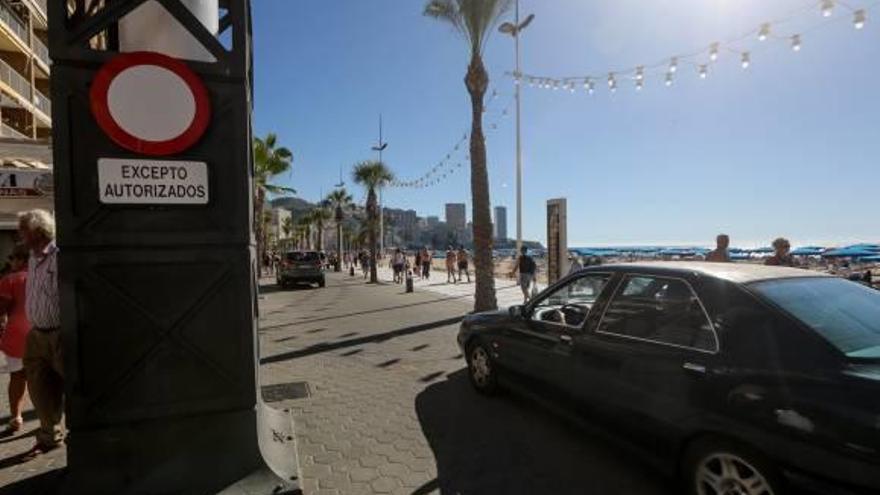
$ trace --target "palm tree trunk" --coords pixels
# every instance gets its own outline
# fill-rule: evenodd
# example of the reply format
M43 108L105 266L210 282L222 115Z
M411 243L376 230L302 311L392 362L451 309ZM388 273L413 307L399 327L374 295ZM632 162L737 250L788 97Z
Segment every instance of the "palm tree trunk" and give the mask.
M491 205L489 189L485 140L482 127L482 119L484 108L484 96L488 86L489 78L479 54L474 53L464 82L471 97L472 109L472 127L470 143L471 172L472 214L474 249L475 281L475 304L474 308L475 312L494 310L497 306L494 282L494 267L492 258Z
M256 247L258 272L261 277L264 268L263 263L263 251L264 247L263 236L263 214L264 198L265 192L259 185L256 190L254 205L254 222L255 238L257 245Z
M370 187L368 194L367 204L369 241L370 261L370 283L378 283L377 266L377 234L376 230L377 226L377 200L375 190Z
M344 257L343 254L343 244L342 229L342 225L341 221L337 221L337 262L336 271L341 271Z

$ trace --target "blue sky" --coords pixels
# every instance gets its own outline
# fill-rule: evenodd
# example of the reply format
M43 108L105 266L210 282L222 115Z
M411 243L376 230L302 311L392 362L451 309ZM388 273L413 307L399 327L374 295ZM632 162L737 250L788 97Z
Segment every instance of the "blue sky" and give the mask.
M595 94L528 88L523 90L524 237L543 240L546 199L568 197L570 245L711 243L717 232L728 232L737 246L761 245L782 234L797 244L879 240L880 148L880 7L869 10L865 29L853 30L852 14L839 5L825 27L810 29L824 20L811 0L521 0L521 10L537 17L522 36L524 72L552 76L601 74L707 48L711 42L729 40L762 24L806 8L805 13L772 29L779 36L802 32L802 51L794 53L785 39L759 43L750 36L737 47L753 50L751 68L742 71L738 54L724 50L703 81L695 67L682 65L672 88L663 87L662 74L647 73L644 91L636 92L632 81L620 79L618 92L609 95L604 79L597 81ZM378 115L382 112L388 149L383 158L401 179L417 178L442 159L470 126L470 104L462 81L468 60L465 44L450 28L424 17L420 0L254 0L255 78L255 133L274 131L295 154L294 172L278 180L296 188L304 199L314 200L332 189L341 168L358 201L364 196L349 180L351 165L374 156L369 147L377 140ZM488 101L487 138L492 204L508 206L508 233L515 234L514 193L515 142L513 112L501 115L513 96L513 81L503 74L514 66L512 39L493 34L483 55L498 98ZM466 202L470 210L469 175L464 167L433 188L388 190L385 204L442 217L445 202ZM872 0L848 0L851 7L872 7Z

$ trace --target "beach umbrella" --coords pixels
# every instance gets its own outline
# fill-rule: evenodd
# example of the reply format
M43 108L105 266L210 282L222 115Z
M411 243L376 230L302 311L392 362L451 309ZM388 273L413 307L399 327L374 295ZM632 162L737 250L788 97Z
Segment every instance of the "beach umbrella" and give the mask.
M827 250L823 247L811 246L804 247L800 247L790 252L791 255L800 256L813 256L820 255Z
M850 246L848 247L834 249L827 251L822 254L822 257L829 258L847 258L845 257L857 258L868 257L880 254L877 250L868 249Z

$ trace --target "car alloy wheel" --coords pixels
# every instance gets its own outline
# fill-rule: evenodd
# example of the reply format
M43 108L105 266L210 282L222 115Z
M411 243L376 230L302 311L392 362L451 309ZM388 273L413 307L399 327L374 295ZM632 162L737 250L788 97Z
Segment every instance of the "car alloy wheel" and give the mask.
M767 478L758 469L746 460L734 454L723 452L717 452L706 456L697 464L694 480L696 484L696 494L701 495L776 495Z
M497 383L495 371L491 356L485 347L477 342L468 347L467 361L470 380L473 386L480 392L484 394L491 395L495 393L497 389Z

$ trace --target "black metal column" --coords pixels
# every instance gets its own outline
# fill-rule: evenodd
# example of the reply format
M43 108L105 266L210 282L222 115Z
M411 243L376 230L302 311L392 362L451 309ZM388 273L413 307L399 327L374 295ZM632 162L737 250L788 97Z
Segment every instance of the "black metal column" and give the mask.
M266 414L258 397L256 270L252 230L251 99L251 58L249 0L222 0L220 26L231 45L226 47L176 0L158 0L217 60L211 63L183 61L205 82L212 106L211 124L201 140L187 151L161 159L207 162L210 197L208 205L146 205L104 204L99 201L97 163L100 158L145 158L118 146L99 129L89 107L89 87L100 65L116 56L117 22L145 0L76 1L72 13L66 0L49 1L54 156L65 371L70 493L213 493L263 467L258 431Z

